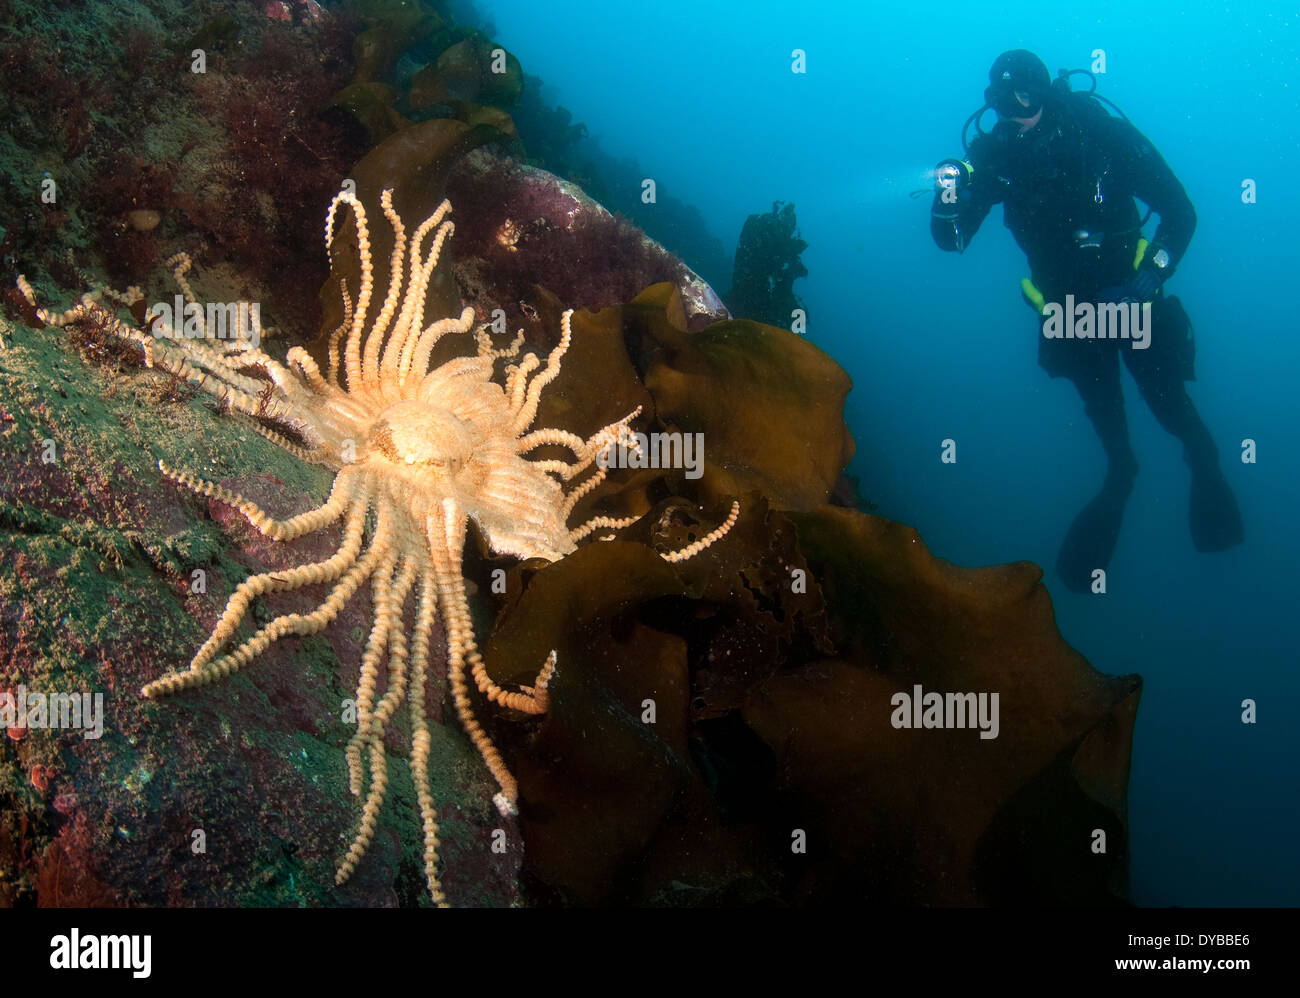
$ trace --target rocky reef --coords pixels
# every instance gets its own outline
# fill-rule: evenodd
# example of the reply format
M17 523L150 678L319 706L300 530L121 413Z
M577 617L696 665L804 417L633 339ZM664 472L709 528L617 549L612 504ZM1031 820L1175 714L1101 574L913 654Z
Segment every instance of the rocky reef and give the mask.
M449 194L458 228L430 286L440 315L469 304L486 323L498 308L539 355L556 346L562 309L576 306L566 363L543 397L537 423L583 435L640 407L637 432L702 435L698 466L617 468L574 514L641 520L556 562L512 560L471 541L464 566L489 675L500 684L528 683L552 648L560 664L540 719L494 708L484 721L520 781L520 816L504 819L490 807L491 781L445 699L444 675L435 672L430 695L432 793L444 818L443 885L454 905L942 905L1123 903L1127 889L1127 768L1141 680L1101 674L1062 641L1037 566L958 567L932 555L912 528L862 512L842 474L855 448L842 414L851 381L830 356L788 330L728 316L715 294L680 261L570 185L513 157L508 132L463 103L459 115L415 121L417 109L483 100L478 35L452 42L402 94L381 90L399 61L377 33L348 78L386 111L346 173L367 206L389 187L402 217L424 217ZM187 663L244 576L323 557L339 545L339 530L272 545L223 504L201 500L162 479L156 462L200 473L286 517L320 504L331 476L286 452L176 378L152 373L94 329L47 330L11 295L0 349L0 690L103 694L103 737L16 726L0 737L0 905L424 905L416 789L397 764L376 839L352 881L336 888L333 875L356 821L342 754L351 732L342 707L356 685L371 595L362 591L324 632L278 642L241 674L158 705L138 697L141 685ZM350 253L326 257L315 237L295 248L275 243L284 267L319 270L320 299L264 347L273 355L300 341L322 359ZM900 693L998 694L996 738L975 727L897 726ZM733 499L743 511L730 534L694 559L670 565L655 552L691 544L721 520ZM271 285L201 261L194 283L201 292ZM254 622L320 602L307 590L269 598ZM282 205L286 225L318 228L325 199L302 216ZM26 229L18 248L50 261L42 230ZM399 724L385 743L394 758L409 751L409 732ZM168 251L187 244L179 223L156 234ZM70 298L80 277L51 268ZM388 259L381 227L374 227L375 260ZM172 292L155 276L153 297Z

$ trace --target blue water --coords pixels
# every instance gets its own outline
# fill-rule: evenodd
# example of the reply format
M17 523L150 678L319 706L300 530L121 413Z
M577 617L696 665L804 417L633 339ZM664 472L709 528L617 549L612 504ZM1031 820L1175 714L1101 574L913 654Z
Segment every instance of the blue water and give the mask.
M482 0L497 35L612 154L634 156L664 192L697 206L730 253L746 217L784 199L796 204L809 274L795 289L808 305L810 337L843 365L855 380L846 415L859 445L852 469L883 515L916 525L935 554L966 566L1028 559L1045 566L1062 633L1100 670L1145 676L1130 783L1132 897L1141 905L1300 905L1299 673L1295 637L1300 495L1296 387L1300 379L1300 326L1293 294L1300 207L1295 188L1300 97L1297 14L1259 4L1186 8L1118 3L959 5L709 2L669 9L583 0L553 5L527 0ZM1036 365L1036 328L1017 291L1027 267L995 208L965 255L940 253L928 234L929 197L908 199L938 159L960 153L959 126L981 102L989 65L1001 50L1024 47L1037 52L1052 70L1088 66L1101 48L1107 63L1098 85L1156 145L1186 187L1199 215L1198 232L1168 290L1181 296L1197 330L1196 404L1214 434L1246 521L1247 544L1218 556L1195 553L1187 527L1187 475L1180 444L1160 430L1124 374L1131 435L1141 468L1104 595L1071 595L1049 570L1066 527L1103 479L1104 457L1072 383L1051 379ZM940 440L957 440L957 465L940 463ZM1258 703L1258 724L1240 722L1245 697ZM1258 464L1240 462L1245 437L1257 441ZM1241 203L1244 178L1258 183L1258 204ZM791 51L807 51L807 74L791 73Z

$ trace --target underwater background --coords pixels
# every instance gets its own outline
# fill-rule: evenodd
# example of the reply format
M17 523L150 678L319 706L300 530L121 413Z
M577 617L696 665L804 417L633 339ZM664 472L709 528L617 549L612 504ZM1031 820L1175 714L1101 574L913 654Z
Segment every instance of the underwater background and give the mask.
M838 360L854 380L845 415L859 447L850 467L880 514L916 526L937 555L966 566L1026 559L1044 566L1062 634L1100 670L1144 676L1129 790L1132 899L1139 905L1292 905L1300 903L1300 779L1300 682L1295 641L1300 492L1297 401L1300 335L1290 251L1300 227L1300 202L1292 193L1300 115L1300 19L1290 5L1264 3L1167 7L1100 0L1074 7L1027 2L929 7L898 3L699 3L679 11L588 2L549 7L499 0L485 5L502 39L611 153L634 157L661 189L698 207L711 231L730 246L747 216L778 200L795 203L808 274L794 289L807 306L809 337ZM1036 329L1017 288L1028 267L995 208L964 255L939 252L929 236L929 170L943 157L959 155L961 122L980 105L990 62L1013 47L1033 50L1051 69L1089 67L1098 48L1107 59L1097 85L1155 145L1184 185L1199 217L1191 247L1168 289L1182 298L1196 330L1198 378L1190 392L1216 441L1246 522L1246 544L1222 554L1198 555L1187 527L1187 472L1178 442L1161 430L1123 374L1130 431L1140 468L1104 596L1072 594L1050 572L1064 530L1106 473L1102 451L1071 382L1049 378L1036 362ZM960 449L956 465L940 463L940 440L952 437ZM1238 460L1245 438L1258 442L1258 464ZM1259 704L1259 724L1241 723L1244 698ZM807 74L791 73L791 51L807 52ZM1258 184L1258 203L1242 204L1245 178Z
M749 886L728 852L716 895L681 886L674 864L688 854L627 791L592 855L632 829L659 844L646 887L624 869L611 887L568 840L588 802L539 757L520 764L525 793L551 794L504 856L481 856L480 840L497 826L489 788L465 739L440 733L434 797L450 803L447 868L453 900L498 905L531 901L697 903L841 900L835 864L801 882L776 821L754 816L796 798L769 773L725 768L760 754L735 705L784 668L875 649L855 628L854 584L901 620L936 573L892 527L830 530L864 511L915 528L935 558L973 569L1026 561L1042 567L1060 634L1107 682L1043 669L1042 711L1077 712L1119 744L1105 767L1121 789L1132 675L1142 676L1126 801L1098 798L1128 839L1104 870L1030 871L1036 895L985 855L970 882L948 875L942 820L924 887L881 873L914 836L906 817L864 811L889 843L851 869L890 902L989 903L1026 898L1155 906L1300 905L1300 685L1294 648L1300 461L1296 438L1300 321L1292 300L1300 17L1278 4L1179 11L1112 2L1072 10L1027 3L940 11L899 3L704 2L687 6L498 0L38 4L1 0L0 113L0 272L8 356L0 356L0 526L13 541L0 572L0 693L31 665L122 694L102 745L10 734L0 751L0 902L101 904L424 904L411 785L394 776L396 804L351 895L331 887L342 824L355 819L340 776L338 691L348 694L368 617L354 605L325 638L280 645L257 676L156 711L135 702L140 676L183 665L237 579L274 562L214 502L207 512L156 476L156 461L201 453L259 501L296 512L326 494L328 477L234 431L173 381L146 394L104 330L76 330L75 351L38 332L13 280L23 270L60 309L94 277L172 295L164 258L181 247L196 256L200 287L242 296L255 289L288 332L273 354L331 327L320 219L343 177L436 177L453 201L455 281L474 305L498 297L534 350L551 345L561 306L580 306L581 333L623 336L637 371L578 356L543 415L613 404L598 389L652 395L666 426L705 396L722 453L727 419L751 419L777 443L735 479L712 467L703 498L681 482L640 484L615 498L704 500L757 478L774 484L718 557L717 579L691 568L678 604L647 601L638 623L704 646L695 603L737 615L707 649L756 647L754 672L705 678L682 795L697 826L720 822L766 859L771 894ZM1245 517L1246 543L1221 554L1198 555L1188 536L1188 467L1123 373L1129 430L1140 468L1103 595L1071 593L1052 570L1065 528L1104 477L1105 458L1073 385L1037 365L1037 329L1018 292L1028 266L995 208L963 255L940 252L929 234L934 163L961 153L961 124L982 102L990 62L1013 47L1034 50L1053 72L1106 62L1096 84L1160 150L1197 208L1197 233L1167 290L1183 299L1196 330L1197 378L1190 388ZM788 327L791 304L807 311L803 340L761 353L752 322L736 335L754 349L693 396L663 372L700 371L671 306L680 293L692 334L722 314ZM511 593L489 645L486 560L476 560L476 614L488 661L540 659L525 612L558 614ZM585 229L555 221L556 186L504 163L510 156L573 182L620 218ZM827 565L826 603L800 617L783 603L773 551L791 563ZM995 860L1049 824L1055 783L998 815ZM1034 585L1029 571L972 572L1017 670L1017 626L1040 637L1043 614L998 618L994 580ZM537 574L529 590L591 600L602 588L575 575L603 554L586 550ZM67 480L33 472L16 457L49 426L70 457ZM201 814L229 836L220 856L194 874L183 842ZM793 683L781 709L749 724L780 752L786 716L820 718ZM403 133L441 147L416 169L392 151ZM185 596L182 578L198 564L222 576L210 597ZM49 584L68 547L76 557L44 610L32 583ZM524 203L552 222L520 233L503 216ZM877 559L857 577L833 556L840 542ZM574 714L549 745L558 759L590 715ZM59 177L61 203L35 208L39 177ZM496 44L511 55L505 81L481 71ZM857 450L839 475L840 405ZM192 48L209 52L210 72L195 80L186 68ZM779 448L811 432L805 468ZM644 567L609 554L607 580ZM823 350L853 381L846 401L839 375L806 345ZM504 737L513 757L527 756L530 733ZM1071 822L1097 801L1061 798ZM453 141L426 125L443 119L466 130ZM836 806L837 783L802 816ZM113 374L91 379L73 353ZM936 772L940 756L899 757ZM644 286L674 289L627 306ZM940 461L947 438L957 441L957 463ZM1242 441L1255 441L1257 462L1240 461Z

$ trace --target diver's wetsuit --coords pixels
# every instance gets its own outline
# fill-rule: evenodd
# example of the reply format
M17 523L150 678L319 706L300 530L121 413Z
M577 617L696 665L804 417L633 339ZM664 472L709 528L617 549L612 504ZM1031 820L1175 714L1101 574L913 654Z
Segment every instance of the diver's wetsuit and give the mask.
M1195 211L1183 188L1152 144L1129 121L1109 115L1096 101L1083 94L1056 94L1044 107L1044 118L1023 135L1017 122L1007 119L972 141L966 159L972 168L969 181L957 190L956 203L946 203L937 191L931 213L931 233L942 250L963 251L994 204L1003 203L1005 223L1028 257L1033 282L1047 302L1114 300L1107 293L1132 279L1141 219L1133 196L1143 199L1161 219L1154 241L1170 253L1170 273L1183 256L1196 225ZM1140 351L1121 339L1049 339L1039 335L1039 363L1052 376L1072 379L1108 456L1109 467L1104 489L1078 516L1063 546L1057 568L1071 589L1086 589L1093 569L1108 565L1137 466L1127 430L1116 352L1121 354L1159 424L1182 441L1192 476L1191 523L1194 542L1200 550L1220 550L1242 541L1240 513L1219 467L1216 446L1187 393L1183 382L1194 377L1192 331L1180 303L1159 293L1152 302L1150 347Z

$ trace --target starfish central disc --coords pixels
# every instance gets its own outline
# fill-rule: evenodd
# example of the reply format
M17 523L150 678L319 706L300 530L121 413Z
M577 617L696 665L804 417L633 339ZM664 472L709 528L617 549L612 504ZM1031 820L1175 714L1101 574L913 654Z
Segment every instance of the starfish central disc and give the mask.
M402 401L383 411L370 431L369 444L395 463L411 465L430 465L453 468L462 466L473 452L477 437L471 427L451 412L443 408L416 401Z

